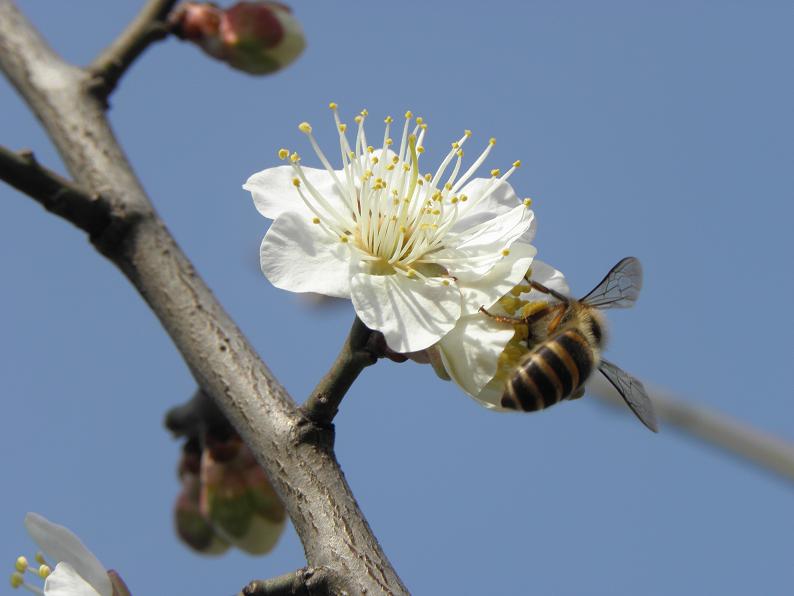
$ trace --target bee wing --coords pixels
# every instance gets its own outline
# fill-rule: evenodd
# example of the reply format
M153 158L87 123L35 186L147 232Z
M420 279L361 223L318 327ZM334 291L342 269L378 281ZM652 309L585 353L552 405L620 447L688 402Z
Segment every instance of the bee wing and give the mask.
M597 308L623 308L630 307L637 300L642 284L642 268L639 260L634 257L626 257L616 264L596 287L580 301Z
M599 367L600 371L615 388L629 407L644 425L654 432L658 432L658 426L654 409L652 403L641 382L607 360L601 359Z

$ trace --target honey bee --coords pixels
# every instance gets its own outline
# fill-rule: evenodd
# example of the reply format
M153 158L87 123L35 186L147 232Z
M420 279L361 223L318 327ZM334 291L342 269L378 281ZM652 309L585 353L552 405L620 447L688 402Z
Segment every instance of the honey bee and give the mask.
M481 307L483 313L501 322L525 325L527 329L527 346L530 350L518 363L513 374L507 381L501 401L502 407L527 411L535 411L547 408L565 399L576 399L584 395L584 384L596 367L615 388L629 407L644 425L656 433L658 429L652 404L641 382L601 356L605 341L605 318L598 309L631 307L637 298L642 284L642 270L639 260L629 256L618 262L595 288L581 299L572 299L529 279L529 286L555 299L524 317L512 317L493 315Z

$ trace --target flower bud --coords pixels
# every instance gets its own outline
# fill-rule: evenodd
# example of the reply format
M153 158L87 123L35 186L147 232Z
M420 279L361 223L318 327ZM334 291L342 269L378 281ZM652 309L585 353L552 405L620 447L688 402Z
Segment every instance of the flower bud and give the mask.
M247 2L240 2L225 10L209 3L186 2L173 12L170 21L175 35L198 44L209 55L224 61L232 67L250 74L268 74L284 68L298 57L306 45L302 29L288 7L276 2L259 0Z

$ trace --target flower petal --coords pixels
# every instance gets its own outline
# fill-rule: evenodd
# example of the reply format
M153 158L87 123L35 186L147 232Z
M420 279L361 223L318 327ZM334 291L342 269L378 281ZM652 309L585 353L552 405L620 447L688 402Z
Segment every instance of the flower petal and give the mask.
M445 242L450 248L439 251L433 259L448 267L450 273L462 281L470 281L477 280L492 269L504 256L502 251L510 248L512 244L531 228L534 218L533 212L522 204L505 213L456 235L451 234Z
M520 242L515 242L511 248L508 256L504 257L484 276L474 281L459 281L459 286L463 299L462 305L464 315L477 313L480 307L489 308L503 296L520 284L531 264L534 272L533 256L538 252L534 246Z
M89 583L102 596L112 596L112 586L103 565L85 546L75 534L63 526L51 522L39 514L33 513L28 513L24 521L26 529L33 539L45 553L54 561L67 563L71 570L64 571L63 578L71 578L71 572L78 574L84 581ZM89 594L89 592L60 592L64 594ZM58 583L58 578L56 585L67 585Z
M296 176L292 166L282 165L260 171L249 177L242 188L251 192L256 209L266 218L275 219L283 213L294 212L310 215L310 211L300 197L292 181ZM347 213L346 201L342 197L334 184L333 178L327 170L301 166L303 172L307 179L328 202L341 213ZM344 178L343 172L337 172L337 176Z
M539 283L547 288L554 290L565 296L571 296L570 289L564 276L560 271L542 261L535 259L532 263L531 280ZM521 295L523 300L532 301L548 301L553 300L546 294L533 289L529 292Z
M353 306L362 321L368 328L382 332L391 350L402 353L422 350L436 342L453 328L461 312L461 294L454 285L430 284L418 279L409 279L399 274L387 275L373 275L358 271L352 276L350 289Z
M96 590L72 568L68 563L62 562L57 564L55 570L45 579L44 592L44 596L112 596L112 587L110 592L101 593Z
M520 201L511 185L505 181L497 182L495 187L488 197L480 201L480 197L491 184L491 179L483 178L476 178L467 183L459 192L458 196L466 195L468 203L473 205L455 224L452 228L453 232L462 232L470 228L485 222L497 216L507 212L519 205Z
M451 331L440 340L437 346L445 368L454 381L470 395L476 398L483 388L496 374L499 356L515 333L515 329L481 314L475 314L462 317Z
M271 226L264 238L260 248L260 263L263 273L275 287L294 292L312 292L334 297L349 298L349 274L350 250L347 246L331 236L318 225L311 223L310 216L285 211Z

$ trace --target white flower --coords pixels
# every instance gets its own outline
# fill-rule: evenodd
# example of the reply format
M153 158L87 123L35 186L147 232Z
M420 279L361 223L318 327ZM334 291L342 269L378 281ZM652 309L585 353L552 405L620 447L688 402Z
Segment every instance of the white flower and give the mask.
M481 312L461 318L453 330L443 338L435 347L447 373L464 391L488 408L505 410L500 404L506 381L523 354L527 352L526 345L515 328L497 321ZM499 300L489 311L493 314L516 316L519 309L529 307L534 303L545 303L550 300L549 296L536 290L531 290L527 284L517 286ZM536 259L531 266L531 279L564 295L570 295L570 290L561 272Z
M108 573L99 561L83 544L77 536L65 527L53 523L37 513L28 513L25 518L25 524L27 531L51 561L57 562L54 570L50 573L50 567L44 563L44 558L36 557L42 564L37 574L42 577L46 577L43 592L38 588L23 582L21 574L27 570L27 561L23 556L17 560L17 571L12 578L12 584L16 587L23 586L36 593L42 593L46 596L113 596L114 592L112 583Z
M366 326L383 333L390 348L399 353L423 350L451 331L460 317L476 314L480 306L490 306L520 281L536 251L529 243L534 233L534 216L528 199L520 201L506 179L521 165L517 161L504 175L493 169L490 179L471 179L494 145L493 138L471 166L461 173L463 146L472 134L468 131L455 143L434 174L421 174L419 162L428 125L407 112L398 152L392 151L391 120L388 116L380 150L368 145L364 130L366 110L356 117L357 129L352 146L333 102L331 106L339 136L343 168L335 171L317 143L307 122L298 127L307 135L324 169L302 167L299 156L283 148L278 154L291 165L269 168L250 177L243 187L252 193L257 210L274 221L262 242L260 253L262 272L276 287L295 292L309 292L351 299L356 312Z

